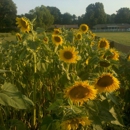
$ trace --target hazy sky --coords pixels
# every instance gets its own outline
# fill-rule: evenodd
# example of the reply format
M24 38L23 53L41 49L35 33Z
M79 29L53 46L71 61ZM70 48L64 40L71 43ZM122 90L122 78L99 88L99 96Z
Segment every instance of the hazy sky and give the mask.
M24 14L29 12L29 10L33 9L38 6L44 5L45 6L57 7L60 11L62 14L67 12L71 14L71 15L75 14L77 16L82 16L80 15L85 14L86 7L90 4L95 4L97 2L103 3L105 11L105 13L109 14L116 13L116 11L120 9L121 8L125 7L130 8L130 0L14 0L12 1L16 4L17 8L17 14Z

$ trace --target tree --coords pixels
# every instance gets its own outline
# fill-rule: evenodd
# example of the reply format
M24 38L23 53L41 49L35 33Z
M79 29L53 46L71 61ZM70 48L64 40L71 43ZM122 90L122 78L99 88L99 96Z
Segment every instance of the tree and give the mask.
M12 0L0 0L0 29L2 30L6 28L13 28L11 27L15 26L15 20L17 12L17 8L15 4ZM7 31L9 31L8 29Z
M41 27L46 29L51 25L52 25L54 21L54 17L53 17L48 9L43 5L39 6L41 7L36 7L36 8L29 11L29 14L25 14L25 16L31 20L35 18L37 19L35 21L34 24L35 29L37 27Z
M60 24L61 22L61 13L59 9L55 7L53 7L47 6L47 8L50 12L52 16L53 14L54 20L54 24Z
M107 17L106 23L110 24L115 23L115 18L116 14L112 14L112 15L107 14L106 13Z
M115 17L115 22L118 23L130 23L130 9L125 7L126 8L120 8L117 12L116 16Z
M106 17L107 19L106 14L104 10L104 7L102 3L97 2L94 4L90 4L86 9L86 11L83 22L88 24L91 29L93 25L106 23Z
M65 13L63 14L62 15L62 24L71 24L72 22L72 15L69 13Z

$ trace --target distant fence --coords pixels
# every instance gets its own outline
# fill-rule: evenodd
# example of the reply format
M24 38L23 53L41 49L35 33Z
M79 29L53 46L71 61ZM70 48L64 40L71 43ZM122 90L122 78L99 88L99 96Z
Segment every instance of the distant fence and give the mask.
M112 48L116 48L119 52L120 51L124 53L126 53L130 52L130 46L121 44L114 41L109 40L110 44L111 49ZM100 39L100 37L96 36L96 39Z
M94 32L130 32L130 30L128 29L97 29L99 30L90 29Z

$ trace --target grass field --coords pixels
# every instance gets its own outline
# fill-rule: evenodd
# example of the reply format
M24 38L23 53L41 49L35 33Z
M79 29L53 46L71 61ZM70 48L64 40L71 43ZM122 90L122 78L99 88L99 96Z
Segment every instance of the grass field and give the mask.
M126 45L130 45L130 32L95 32L96 35L100 37L103 37L109 40L115 41L115 42ZM15 34L7 33L0 33L0 43L3 39L3 41L12 41L16 40Z
M106 38L106 39L114 41L118 43L126 45L130 45L130 32L95 32L95 33L97 36Z
M0 33L0 42L8 41L12 41L16 40L15 34L7 33Z

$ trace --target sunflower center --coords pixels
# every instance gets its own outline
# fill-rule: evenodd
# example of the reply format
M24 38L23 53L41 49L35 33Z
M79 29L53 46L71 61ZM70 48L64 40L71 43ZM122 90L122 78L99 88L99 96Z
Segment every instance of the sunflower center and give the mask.
M47 41L47 38L44 38L44 41Z
M68 51L65 51L64 54L64 58L67 59L72 59L73 55L72 52Z
M55 34L59 34L60 32L57 30L55 30Z
M61 41L60 37L56 36L54 38L56 42L60 42Z
M100 48L102 48L106 47L106 42L105 41L101 41L100 44Z
M27 28L28 28L27 22L23 20L21 20L21 23L22 27Z
M85 97L86 97L87 92L88 94L88 89L83 87L84 86L82 86L78 85L80 86L75 86L69 93L70 96L75 99L81 99Z
M81 35L79 33L77 36L77 39L81 39Z
M98 86L105 87L109 86L113 84L113 80L112 77L111 77L108 75L102 77L98 80L97 84Z
M85 31L87 30L86 26L82 26L82 30Z

